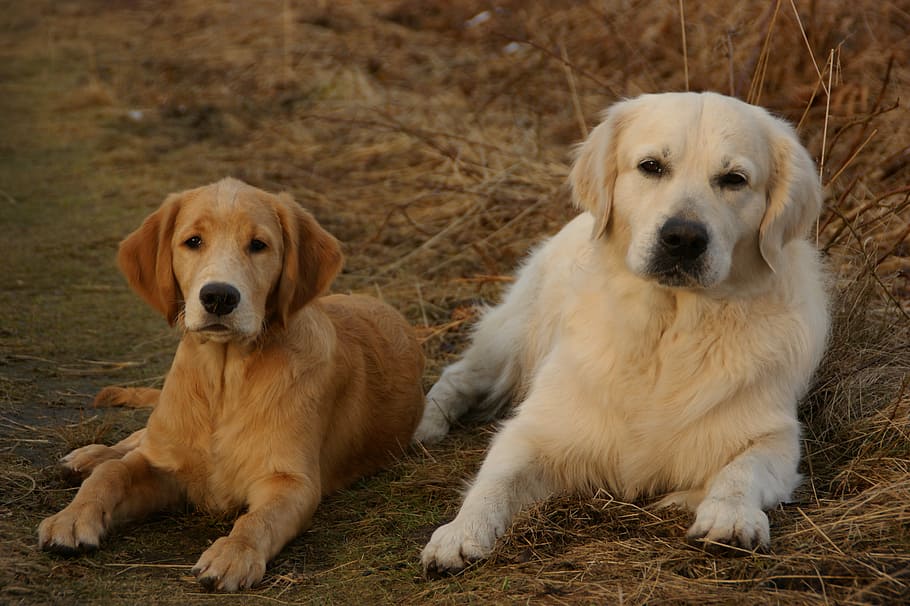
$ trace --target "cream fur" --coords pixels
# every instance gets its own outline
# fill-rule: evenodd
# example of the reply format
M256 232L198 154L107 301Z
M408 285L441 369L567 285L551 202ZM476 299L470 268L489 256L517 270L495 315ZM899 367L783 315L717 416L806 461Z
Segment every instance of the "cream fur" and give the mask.
M823 354L829 322L825 287L818 254L803 237L820 210L820 190L813 163L790 127L761 109L721 95L676 93L644 96L614 105L581 148L570 178L576 203L585 211L531 254L502 303L483 316L462 359L447 368L430 392L416 438L428 442L440 439L460 416L511 398L519 402L514 415L502 424L455 520L437 529L421 555L426 569L452 571L488 554L521 507L558 492L605 489L621 499L655 499L692 508L696 516L688 537L752 548L770 543L767 509L787 500L798 482L799 434L796 409ZM703 223L710 238L698 272L680 284L665 285L654 271L660 228L672 216ZM657 157L666 170L658 177L641 171L641 161ZM745 178L745 186L730 186L723 177L734 171Z

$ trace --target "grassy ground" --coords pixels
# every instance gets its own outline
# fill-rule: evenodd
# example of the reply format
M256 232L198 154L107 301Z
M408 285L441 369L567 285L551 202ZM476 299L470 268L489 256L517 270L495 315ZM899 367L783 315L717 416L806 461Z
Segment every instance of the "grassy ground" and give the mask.
M234 3L236 2L40 1L11 3L0 17L0 418L0 603L513 603L894 603L910 596L910 412L908 330L910 291L910 121L899 103L910 92L910 7L900 2L798 3L799 21L790 2L745 2L729 13L719 3L392 1ZM397 306L420 328L429 361L427 385L461 350L478 303L495 301L504 281L528 247L572 216L564 183L572 144L582 139L602 108L623 95L688 88L735 92L799 123L801 136L822 166L828 194L818 236L838 281L837 325L830 353L805 404L805 482L796 502L772 513L773 553L736 558L708 556L682 542L688 515L615 502L606 494L555 499L523 513L490 561L451 579L424 580L418 553L434 527L455 514L462 482L478 468L491 428L464 428L430 451L415 451L395 467L325 501L312 530L284 549L260 587L242 597L204 594L187 571L207 544L228 530L230 522L191 512L163 516L115 531L95 555L61 560L35 548L37 522L65 505L76 489L53 465L71 447L118 439L145 422L142 411L95 411L88 406L93 393L107 384L156 384L166 370L177 338L128 288L113 266L116 243L170 192L232 175L269 190L288 190L344 242L348 262L335 290L378 294Z

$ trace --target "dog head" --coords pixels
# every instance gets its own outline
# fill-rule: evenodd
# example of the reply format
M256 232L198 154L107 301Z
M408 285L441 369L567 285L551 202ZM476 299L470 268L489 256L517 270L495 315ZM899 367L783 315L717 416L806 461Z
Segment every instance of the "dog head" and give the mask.
M342 266L342 256L338 242L286 194L273 195L233 179L223 179L218 183L172 195L120 244L118 264L133 288L172 325L180 321L185 330L218 342L254 340L267 326L284 327L291 315L327 289Z
M784 262L783 248L792 240L805 234L821 209L821 189L813 161L789 125L760 108L716 93L668 93L642 96L615 104L579 149L570 177L575 204L595 216L594 239L607 235L608 245L621 248L629 271L669 287L709 289L741 274L769 269L776 272Z

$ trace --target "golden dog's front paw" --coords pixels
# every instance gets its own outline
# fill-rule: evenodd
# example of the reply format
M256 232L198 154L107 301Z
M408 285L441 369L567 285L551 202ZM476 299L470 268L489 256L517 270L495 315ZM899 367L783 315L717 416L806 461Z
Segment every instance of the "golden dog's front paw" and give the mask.
M100 506L95 502L75 506L71 505L55 515L47 518L41 522L38 529L39 541L39 548L63 555L73 555L84 552L97 550L108 523L108 517Z
M191 571L207 590L232 592L250 588L261 580L265 571L266 559L255 547L240 539L231 537L221 537L209 549L205 551Z

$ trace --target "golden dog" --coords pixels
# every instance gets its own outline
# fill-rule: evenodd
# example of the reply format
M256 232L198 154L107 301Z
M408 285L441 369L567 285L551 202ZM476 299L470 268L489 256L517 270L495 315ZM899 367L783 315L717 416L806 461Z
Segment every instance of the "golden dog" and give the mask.
M229 178L215 184L170 196L120 247L118 263L133 288L172 324L179 324L184 334L159 397L155 391L105 390L101 399L147 404L158 400L146 427L112 448L95 445L78 450L63 460L66 467L89 474L70 506L43 521L38 529L41 548L65 554L95 549L110 526L186 502L211 511L244 510L229 535L218 539L199 559L192 571L206 588L230 591L250 587L262 579L267 562L309 525L320 498L385 465L408 444L421 415L423 355L410 325L391 307L369 297L336 295L321 297L343 265L339 243L286 194L273 195Z

